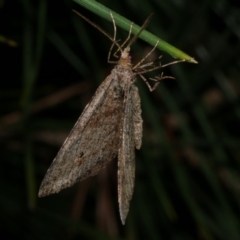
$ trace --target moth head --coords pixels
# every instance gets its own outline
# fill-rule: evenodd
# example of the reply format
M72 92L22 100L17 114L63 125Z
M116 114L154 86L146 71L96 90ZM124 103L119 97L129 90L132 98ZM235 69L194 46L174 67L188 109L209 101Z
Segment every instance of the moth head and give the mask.
M119 60L119 65L120 65L124 67L130 68L132 66L131 61L131 56L129 56L130 48L131 47L126 47L123 51Z

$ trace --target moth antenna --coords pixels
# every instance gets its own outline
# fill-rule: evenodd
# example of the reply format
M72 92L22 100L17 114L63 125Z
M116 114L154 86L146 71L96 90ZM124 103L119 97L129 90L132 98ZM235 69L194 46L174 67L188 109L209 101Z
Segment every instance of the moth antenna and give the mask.
M117 43L115 39L113 38L106 32L96 24L94 23L83 15L78 12L77 11L73 9L72 11L82 18L87 22L98 30L113 42L113 44L115 44L120 50L121 48L121 46Z
M151 13L147 19L145 21L141 27L141 28L137 34L131 39L130 40L126 48L131 46L132 44L133 43L134 43L141 33L147 26L149 23L151 19L154 14L155 13Z

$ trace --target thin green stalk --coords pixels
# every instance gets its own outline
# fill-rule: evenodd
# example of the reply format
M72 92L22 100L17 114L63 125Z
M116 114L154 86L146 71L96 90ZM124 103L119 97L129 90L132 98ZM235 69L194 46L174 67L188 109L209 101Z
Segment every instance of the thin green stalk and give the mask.
M35 208L36 202L36 188L35 169L35 165L34 160L30 124L31 126L31 112L32 98L34 90L34 86L36 81L40 63L42 52L44 40L46 21L45 22L46 14L46 1L40 1L39 3L37 19L37 33L36 44L34 41L33 25L32 21L34 18L31 12L33 11L30 2L26 0L22 2L25 13L24 29L23 34L23 87L21 99L21 103L23 110L24 117L23 118L23 123L25 155L25 169L26 183L28 198L28 205L30 209Z
M129 31L132 22L108 8L101 4L95 1L91 0L73 0L77 3L86 8L94 13L111 22L112 22L111 16L110 13L111 12L113 16L117 26L127 31ZM139 36L139 38L140 38L153 46L157 44L157 48L158 48L163 51L166 52L175 58L179 59L184 60L191 63L197 63L197 61L196 60L180 50L172 46L158 37L149 32L145 30L143 30ZM136 35L139 31L140 31L141 27L135 24L133 24L132 29L132 34Z

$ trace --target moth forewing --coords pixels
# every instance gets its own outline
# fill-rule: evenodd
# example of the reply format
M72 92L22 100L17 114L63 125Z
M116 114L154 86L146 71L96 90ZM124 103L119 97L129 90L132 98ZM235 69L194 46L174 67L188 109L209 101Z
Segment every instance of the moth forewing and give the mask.
M135 176L135 147L139 149L141 144L142 130L142 122L140 104L140 99L137 88L134 84L133 81L135 81L135 73L133 76L132 82L127 88L125 92L126 94L124 100L124 112L122 122L123 122L122 127L120 133L120 146L118 156L118 194L119 208L122 224L125 224L125 220L127 216L129 209L130 201L132 197L133 193Z
M114 68L112 72L107 78L99 87L90 102L85 108L68 137L59 151L56 157L52 163L45 176L40 187L39 194L40 197L59 192L60 190L73 185L76 181L85 179L98 173L100 169L104 167L109 161L117 155L119 142L119 117L121 119L123 99L119 82L116 78L116 76Z

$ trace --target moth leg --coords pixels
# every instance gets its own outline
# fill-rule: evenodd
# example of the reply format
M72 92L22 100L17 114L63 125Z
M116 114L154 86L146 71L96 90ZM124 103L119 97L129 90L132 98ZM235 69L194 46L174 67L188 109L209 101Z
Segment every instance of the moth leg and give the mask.
M117 40L116 39L116 26L115 21L111 12L110 11L110 15L113 21L114 31L114 36L113 38L101 28L96 24L91 21L83 15L80 13L74 10L72 11L75 12L78 16L82 18L87 22L98 30L108 38L112 41L112 43L111 47L109 51L108 58L108 63L112 63L117 64L117 62L115 61L110 61L110 57L112 49L113 49L114 45L116 45L121 52L122 52L121 46L119 45Z
M159 40L158 40L155 45L149 53L139 62L133 67L133 70L138 68L142 68L139 66L144 62L146 58L148 58L151 53L155 50L159 42ZM151 64L150 62L149 64Z
M113 37L113 41L108 54L108 63L118 64L117 63L117 61L111 61L110 59L112 52L114 46L117 41L116 40L117 29L116 26L114 18L112 14L112 12L110 12L110 15L113 23L114 33ZM116 51L121 51L122 54L122 51L121 46L118 46L118 50Z
M153 87L149 84L148 80L141 74L138 75L143 79L143 80L148 87L150 91L151 92L155 90L159 84L161 80L162 81L164 79L175 79L174 77L170 76L163 76L163 71L160 76L156 76L155 78L149 78L149 80L151 80L155 82L155 85L154 83Z
M151 63L145 65L143 65L137 68L139 69L143 67L144 66L146 66L145 67L149 65L149 66L153 65L153 67L149 69L143 69L142 71L138 71L137 74L140 74L138 75L143 74L149 72L151 72L161 68L164 68L168 66L176 64L181 62L185 62L186 60L185 59L181 60L177 60L163 65L160 64L159 66L155 66Z
M132 32L133 22L132 22L130 26L129 32L128 36L124 42L122 43L121 48L122 49L124 46L129 40ZM117 52L121 50L119 48L118 48L113 55L113 56L118 57L116 54L119 53Z
M114 30L114 34L113 39L114 41L111 46L108 54L108 63L116 63L116 61L110 61L110 57L111 57L112 50L115 44L116 41L117 43L116 38L117 30L115 20L111 12L110 11L110 15L113 23ZM121 53L124 46L129 40L132 32L133 22L132 22L130 26L128 37L126 39L121 45L120 48L118 45L118 49L114 52L113 56L117 58L120 58L117 55L118 52L121 51Z
M112 55L116 57L118 56L116 55L118 51L121 51L122 54L123 52L122 48L128 43L127 47L125 47L125 49L130 48L130 47L133 43L138 38L141 33L146 27L150 21L151 17L152 19L153 14L150 14L150 15L145 21L140 29L137 34L130 39L130 38L132 31L133 26L133 22L131 23L128 36L126 40L125 40L121 46L119 46L115 40L116 36L114 38L114 42L118 47L118 48L114 54ZM113 13L109 13L111 14L112 21L114 26L114 35L116 35L116 26L114 18L112 14ZM111 53L113 46L112 46L109 52L108 62L112 63L113 62L109 61ZM158 45L158 42L157 43ZM144 62L144 59L143 60Z
M158 87L159 82L156 82L152 88L151 86L146 78L141 74L139 74L139 75L145 83L149 89L150 91L151 92L156 89L157 85Z
M147 67L157 67L155 66L155 62L157 62L158 60L160 66L161 64L160 60L162 57L162 55L157 58L159 59L154 60L154 61L143 64L140 66L139 66L137 70L139 69L143 69L143 71L145 71L149 69L149 68ZM148 68L148 69L144 69L147 68ZM139 72L141 72L140 70Z

